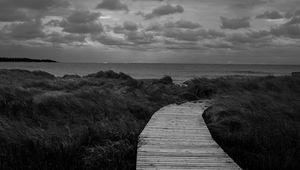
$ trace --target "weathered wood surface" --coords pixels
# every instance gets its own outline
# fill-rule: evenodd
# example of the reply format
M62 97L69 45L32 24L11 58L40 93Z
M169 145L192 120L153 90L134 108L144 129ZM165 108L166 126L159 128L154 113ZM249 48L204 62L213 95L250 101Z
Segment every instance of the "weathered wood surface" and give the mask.
M139 147L137 153L137 170L178 169L178 170L191 169L199 170L206 169L218 169L222 170L227 169L240 169L238 165L222 150L212 138L210 133L202 117L202 113L208 106L208 102L200 102L198 103L187 103L180 105L170 105L163 108L156 112L140 135Z

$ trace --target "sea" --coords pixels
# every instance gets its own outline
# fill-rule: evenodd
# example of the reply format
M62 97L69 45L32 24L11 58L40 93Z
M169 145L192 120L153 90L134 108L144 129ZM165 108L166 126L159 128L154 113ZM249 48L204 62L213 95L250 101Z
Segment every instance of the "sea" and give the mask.
M112 70L116 72L122 72L131 76L137 79L147 79L160 78L166 75L171 76L176 83L180 83L193 78L203 77L208 78L213 78L223 76L266 76L270 75L275 76L280 76L289 75L293 72L300 72L300 65L273 65L227 64L169 64L123 63L36 63L14 62L4 62L0 64L0 69L21 69L33 71L34 70L38 70L45 71L60 77L67 74L76 74L81 76L86 75L100 71Z

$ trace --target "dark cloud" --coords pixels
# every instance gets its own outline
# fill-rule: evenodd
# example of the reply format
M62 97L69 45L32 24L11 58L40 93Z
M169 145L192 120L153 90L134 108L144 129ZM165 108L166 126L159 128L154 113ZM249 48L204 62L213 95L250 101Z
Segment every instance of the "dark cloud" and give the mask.
M298 16L293 17L290 21L287 22L286 25L299 24L300 24L300 15Z
M35 18L45 11L51 9L61 7L67 7L69 4L69 2L65 0L0 0L0 21L8 22L19 21L28 21L33 18Z
M172 22L168 22L164 24L156 23L150 25L144 30L152 32L155 35L174 39L179 41L192 42L200 41L202 39L213 39L223 37L226 35L222 32L210 29L200 29L201 27L202 26L197 23L191 22L192 21L182 20L178 20L180 21Z
M160 1L161 2L165 0L131 0L134 1Z
M262 46L262 44L267 44L268 41L269 43L272 38L270 35L271 34L267 31L255 31L253 32L239 33L235 33L227 35L226 39L227 41L232 43L235 45L246 44L257 45Z
M124 25L122 26L119 25L114 27L113 29L114 33L119 34L125 34L130 31L137 31L138 29L138 25L135 23L130 21L126 21L122 24Z
M3 10L0 6L0 21L5 22L23 21L27 21L31 19L30 18L26 12L24 10L20 9L13 9L3 8Z
M129 31L136 31L138 29L138 25L136 23L129 21L125 21L123 24L124 29L128 30Z
M43 10L51 8L62 7L67 7L69 4L70 3L66 0L1 0L0 2L0 6L3 8L9 8L16 9L21 8L39 10Z
M226 40L232 43L237 46L241 45L242 44L247 44L253 46L260 47L264 46L269 45L271 44L273 39L281 37L283 37L295 39L300 39L300 26L297 24L282 24L282 25L275 27L274 27L269 30L258 31L254 31L243 33L236 33L230 34L226 36Z
M272 1L273 0L227 0L229 1L228 4L229 4L233 7L238 8L252 8L259 5L265 4Z
M280 19L284 17L285 16L281 15L278 11L273 11L269 12L271 11L266 11L266 12L260 15L256 16L256 18L261 19Z
M66 32L71 33L86 34L90 34L101 33L103 30L102 24L94 22L84 23L71 23L65 20L60 24L63 27L63 31Z
M85 41L86 36L85 35L71 34L67 34L65 35L60 33L54 32L56 33L52 33L46 36L45 41L50 42L54 44L68 44L70 45L74 43L84 43Z
M213 30L197 29L199 30L184 30L176 28L172 29L168 29L164 31L163 36L174 39L184 41L198 41L202 39L214 39L219 37L223 37L225 36L224 33Z
M216 42L208 43L204 43L203 46L211 49L233 49L234 47L232 43L225 41L218 41Z
M173 38L178 40L189 41L198 41L199 39L198 32L194 31L189 31L177 29L171 29L166 31L165 30L164 36L166 37Z
M31 21L19 23L15 23L8 25L4 27L4 31L11 39L24 40L39 38L44 37L45 35L45 33L43 31L43 26L42 26L40 21L38 20L34 21Z
M151 24L145 29L146 31L159 32L169 29L175 28L182 29L196 29L201 27L202 26L198 23L187 20L180 19L182 20L174 21L170 21L164 24L157 23L153 23Z
M148 26L145 30L148 31L152 31L156 32L163 31L164 28L165 30L165 27L158 23L152 23L152 24Z
M299 39L300 37L300 26L296 24L291 24L289 25L286 24L279 26L275 28L272 28L270 31L271 34L275 36L282 36L291 38L295 39Z
M154 36L152 34L140 31L133 31L129 32L125 34L126 40L135 44L141 45L142 44L150 44L154 42Z
M249 22L250 18L249 17L241 18L237 18L231 19L223 17L220 17L222 25L221 26L222 29L235 29L246 28L250 27L250 20Z
M101 43L101 44L108 45L118 45L116 46L125 45L131 45L128 42L121 38L115 37L108 35L98 35L94 37L91 38L95 41L97 41Z
M97 8L100 9L115 10L128 10L128 6L124 3L123 3L119 0L103 0L99 5L98 3Z
M85 23L92 22L98 19L101 15L102 14L97 12L83 11L74 11L76 12L72 12L74 13L68 17L67 18L68 21L72 23Z
M166 4L168 5L164 5L156 8L152 10L152 12L148 14L145 14L144 17L146 19L151 19L153 18L162 16L167 15L178 13L182 13L184 12L184 8L180 5L176 5Z
M103 31L103 27L101 23L97 21L99 16L100 16L100 13L85 11L74 11L72 14L61 22L60 25L63 29L64 32L72 33L85 34L89 34L87 33L93 34L100 33Z
M192 22L193 21L183 20L178 20L180 21L173 22L169 22L165 24L165 27L174 27L188 29L195 29L200 27L202 26L198 23Z
M126 33L126 31L123 26L117 25L119 26L115 26L113 29L113 32L117 34L122 34Z
M290 18L298 16L300 16L300 9L295 11L290 11L285 14L285 16L286 18Z

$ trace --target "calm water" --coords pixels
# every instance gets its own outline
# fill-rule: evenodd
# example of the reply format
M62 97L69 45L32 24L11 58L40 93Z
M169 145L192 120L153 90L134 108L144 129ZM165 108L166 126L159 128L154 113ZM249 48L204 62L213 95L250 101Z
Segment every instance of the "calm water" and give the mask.
M113 70L117 72L123 72L130 75L135 78L140 79L156 78L160 78L165 75L171 75L176 82L180 82L196 77L214 77L228 75L247 75L258 76L273 75L277 76L282 75L288 75L292 72L300 71L300 66L274 65L219 65L197 64L106 64L78 63L0 63L0 69L15 69L38 70L42 70L53 74L57 76L62 76L66 74L72 74L85 75L96 72L102 70Z

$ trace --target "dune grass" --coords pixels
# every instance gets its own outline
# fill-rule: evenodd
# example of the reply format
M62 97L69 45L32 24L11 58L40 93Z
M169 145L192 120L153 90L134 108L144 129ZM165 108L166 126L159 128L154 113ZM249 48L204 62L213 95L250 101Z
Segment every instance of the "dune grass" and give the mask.
M204 95L208 94L214 98L214 103L210 108L206 110L203 116L213 137L222 148L244 169L267 169L271 170L278 169L291 169L295 170L300 168L300 78L288 76L286 77L270 77L252 78L236 78L232 77L224 78L219 78L210 80L206 79L196 79L189 82L192 86L191 90L197 95Z
M158 80L136 80L127 75L110 71L94 73L86 76L70 75L56 77L48 73L40 71L8 70L0 70L0 169L40 169L51 170L84 169L88 170L97 169L135 169L136 152L139 134L155 111L164 106L173 103L180 103L187 100L196 100L204 98L213 98L214 104L206 110L203 116L213 137L222 148L244 169L300 169L300 77L224 77L213 79L199 78L185 82L185 86L174 85L171 77L166 76Z
M21 70L0 70L0 169L89 169L135 169L136 150L139 134L153 113L164 105L181 101L177 94L180 86L175 85L168 79L168 83L157 81L150 81L146 82L133 79L129 76L122 73L115 73L111 71L100 72L82 77L74 76L66 76L59 78L44 72L32 72Z

